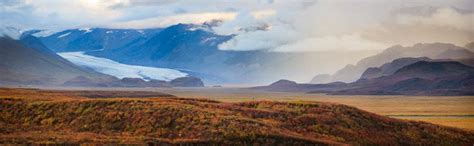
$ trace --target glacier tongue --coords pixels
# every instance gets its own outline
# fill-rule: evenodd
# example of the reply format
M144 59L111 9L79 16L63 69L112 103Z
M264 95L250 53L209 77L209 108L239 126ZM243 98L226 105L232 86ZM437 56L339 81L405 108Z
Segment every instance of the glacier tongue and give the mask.
M65 53L57 53L59 55L75 64L80 66L84 66L92 69L98 72L114 76L121 79L127 77L136 78L140 78L146 80L152 79L169 81L177 78L187 76L187 74L176 70L164 68L160 68L140 66L123 64L109 59L97 57L92 56L84 54L84 52L67 52Z

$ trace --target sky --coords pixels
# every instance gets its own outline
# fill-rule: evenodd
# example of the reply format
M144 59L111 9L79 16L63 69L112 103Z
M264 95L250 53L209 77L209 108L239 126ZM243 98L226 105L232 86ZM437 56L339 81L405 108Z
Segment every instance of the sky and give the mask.
M221 20L222 24L212 29L219 34L236 34L234 38L227 42L219 45L220 50L264 50L282 52L334 52L342 61L337 65L319 72L330 73L350 62L354 63L361 58L374 54L393 45L402 45L407 46L420 43L445 42L463 46L467 43L474 41L474 0L0 0L0 29L8 27L18 28L22 30L35 29L44 29L52 31L58 31L71 28L94 27L119 28L134 28L138 29L147 28L164 27L179 23L190 23L199 24L214 20ZM343 54L362 54L363 55L340 55Z
M32 29L46 29L56 31L70 28L87 27L132 28L143 28L164 27L179 23L193 23L198 24L213 20L223 20L223 24L215 29L216 33L223 34L238 34L234 39L219 46L223 50L245 50L268 49L274 51L340 51L379 50L396 44L407 45L422 42L446 42L462 45L473 40L474 36L474 1L470 0L0 0L0 17L2 21L0 27L15 27L23 30Z

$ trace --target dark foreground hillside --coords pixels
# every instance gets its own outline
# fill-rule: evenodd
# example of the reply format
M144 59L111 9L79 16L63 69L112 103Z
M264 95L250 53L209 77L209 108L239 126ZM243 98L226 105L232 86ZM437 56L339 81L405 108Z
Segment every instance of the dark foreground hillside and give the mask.
M176 98L165 94L159 98L124 98L136 95L151 95L151 93L124 93L124 97L114 94L114 98L86 98L91 93L79 94L80 91L71 92L16 89L0 89L0 144L13 143L115 143L142 144L146 143L169 144L301 144L355 144L368 145L372 144L387 145L472 145L474 141L474 133L459 129L435 125L427 123L399 120L381 116L348 106L335 104L314 102L276 102L262 101L235 103L226 103L214 101Z

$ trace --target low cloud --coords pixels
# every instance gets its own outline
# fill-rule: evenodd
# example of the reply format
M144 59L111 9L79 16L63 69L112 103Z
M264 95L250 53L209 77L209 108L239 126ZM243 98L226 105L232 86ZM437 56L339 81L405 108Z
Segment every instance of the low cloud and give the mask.
M173 25L179 23L183 23L200 24L213 20L230 20L235 18L237 14L232 12L219 12L215 13L213 12L210 12L206 13L200 13L182 14L160 17L156 17L144 19L113 23L109 25L109 27L118 28L146 28L161 27Z
M390 44L412 45L418 43L424 43L441 42L452 43L461 46L474 40L474 16L474 12L469 9L462 9L451 7L416 6L414 7L408 7L397 10L393 12L382 21L384 23L378 27L364 31L362 35L371 40L383 43Z
M425 16L421 15L405 14L400 14L396 16L396 20L399 24L404 25L432 25L440 27L450 27L456 29L467 31L474 31L474 13L470 12L471 13L463 13L460 11L454 8L450 7L445 7L443 8L438 8L433 12L432 13Z
M326 52L331 51L350 51L379 50L382 48L387 47L383 44L379 43L362 38L359 34L353 34L349 35L343 35L338 37L334 36L321 37L315 38L308 38L296 41L296 42L280 46L274 49L275 51L286 52L293 52L300 51L298 52L313 51L322 51Z
M221 50L253 50L260 49L274 51L283 51L287 52L298 51L344 51L381 50L396 44L410 45L422 42L446 42L461 45L474 40L474 17L473 8L461 9L453 7L471 2L465 1L453 1L452 5L445 5L446 2L428 1L399 2L393 1L369 1L321 0L309 5L294 5L287 7L288 3L282 2L275 2L271 7L272 14L264 18L250 15L253 12L240 12L238 18L228 22L216 29L219 34L238 34L233 39L219 46ZM270 29L251 31L239 31L243 28L255 27L263 24L268 25ZM434 4L434 7L427 4Z

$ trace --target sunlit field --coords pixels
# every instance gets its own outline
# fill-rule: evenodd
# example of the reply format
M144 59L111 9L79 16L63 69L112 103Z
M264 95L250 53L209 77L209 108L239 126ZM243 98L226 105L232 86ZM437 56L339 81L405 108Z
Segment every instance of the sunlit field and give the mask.
M29 143L42 144L144 144L200 144L245 145L253 144L272 145L276 144L291 145L340 145L344 144L365 145L374 145L404 144L411 145L430 144L463 145L471 142L474 135L473 131L416 121L397 119L379 115L335 102L339 100L345 102L350 103L349 97L334 97L333 103L325 102L317 102L319 98L315 95L314 101L308 101L298 100L302 97L279 97L269 98L259 97L254 98L244 96L259 94L237 89L188 89L145 89L149 91L133 89L108 89L94 90L76 89L60 90L5 88L0 88L0 143L6 143L25 144ZM179 93L201 92L206 91L207 93L232 94L233 100L207 95L212 98L196 97L192 98ZM358 97L367 102L385 101L373 99L376 97ZM445 125L454 124L453 121L444 121ZM322 100L332 97L319 95ZM275 93L261 93L261 95L270 95ZM463 120L455 122L472 122ZM373 110L378 108L366 108ZM387 104L388 108L393 105Z
M137 91L156 91L174 95L178 97L189 98L207 99L228 102L261 101L312 101L336 103L348 105L371 112L387 116L396 118L428 122L443 125L467 129L474 130L474 108L471 107L474 105L474 96L383 96L335 95L316 94L277 92L266 92L249 90L244 88L102 88L99 90L114 90ZM63 88L63 90L94 90L86 88Z

